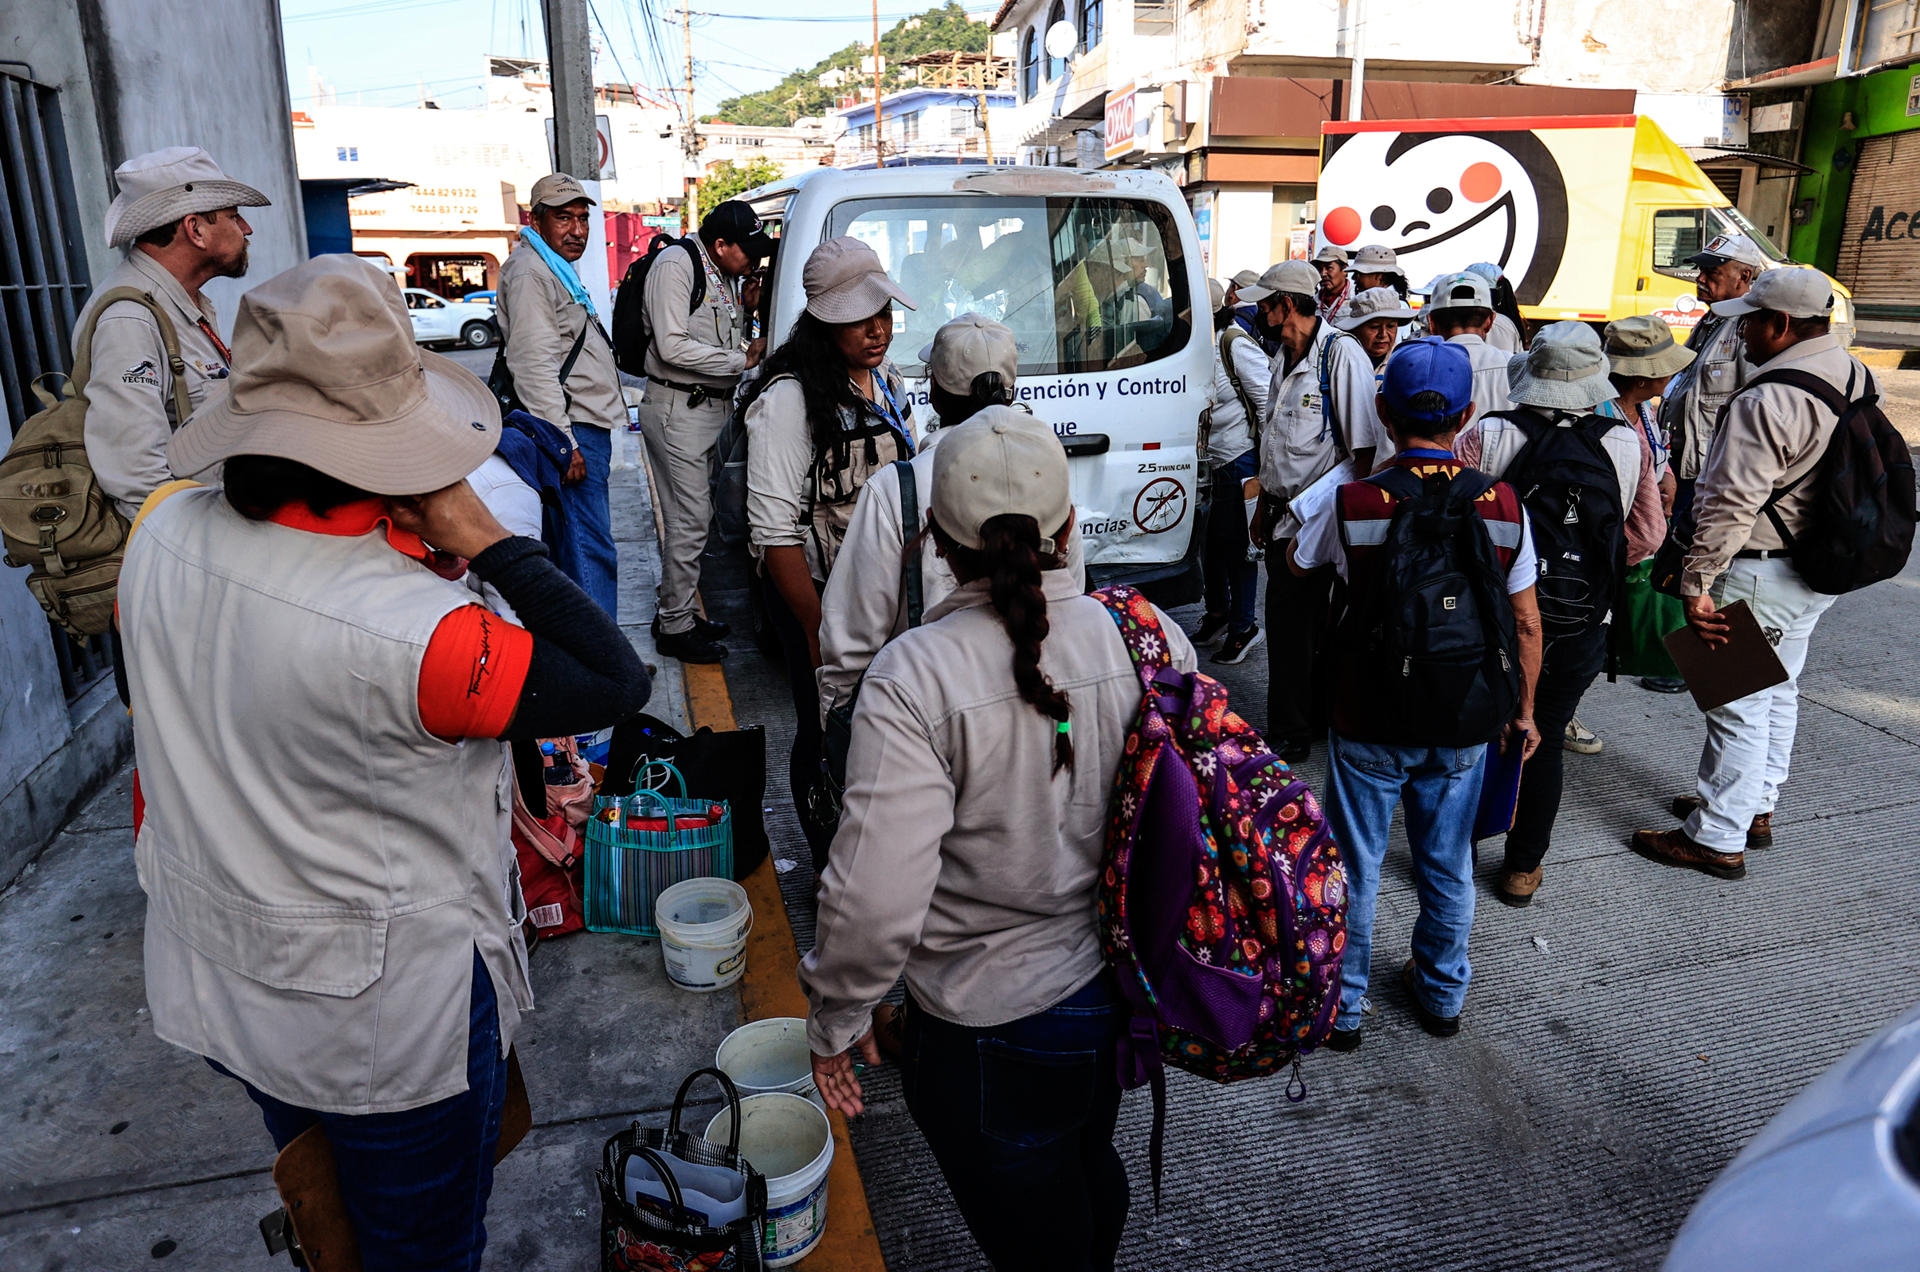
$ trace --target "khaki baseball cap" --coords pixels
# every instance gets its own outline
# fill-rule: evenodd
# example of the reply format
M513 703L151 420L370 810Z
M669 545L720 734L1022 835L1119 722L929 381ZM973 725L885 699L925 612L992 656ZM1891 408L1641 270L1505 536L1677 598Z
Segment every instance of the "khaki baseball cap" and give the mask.
M502 428L498 402L483 381L450 359L418 348L400 290L379 268L359 257L334 253L313 258L246 291L238 303L227 391L202 404L168 444L168 461L175 472L196 473L235 455L281 456L378 495L407 495L434 492L470 474L493 452Z
M801 271L807 311L826 323L840 324L860 322L873 317L895 302L914 310L914 301L892 281L872 247L855 237L843 236L825 240L813 249Z
M1433 284L1427 308L1435 312L1451 309L1493 309L1492 291L1487 279L1477 272L1469 270L1441 277Z
M597 202L589 196L581 182L569 174L556 172L543 177L535 182L529 196L530 208L560 207L576 201L584 200L590 204Z
M1808 267L1785 267L1762 271L1744 296L1715 303L1711 308L1716 315L1737 316L1764 310L1782 313L1795 318L1829 317L1834 309L1835 297L1830 280L1821 271Z
M1068 459L1050 424L1010 406L990 406L957 427L945 432L935 452L930 512L943 531L957 543L975 550L984 546L982 527L995 516L1021 515L1033 517L1043 537L1052 537L1065 526L1072 512Z
M1235 288L1245 288L1257 284L1260 277L1259 272L1251 269L1244 269L1232 275L1230 280Z
M966 313L955 318L938 329L930 345L921 351L921 359L927 366L930 379L944 391L959 397L970 397L976 377L986 373L999 373L1003 387L1011 387L1017 379L1018 350L1013 332L1005 326L975 313Z
M1670 326L1657 314L1627 316L1607 324L1604 334L1605 351L1613 373L1652 378L1671 376L1690 364L1695 358L1694 352L1675 342Z
M1335 263L1346 265L1350 259L1348 254L1345 250L1330 244L1324 244L1318 251L1313 258L1314 263Z
M1240 288L1239 299L1244 302L1258 302L1276 294L1285 293L1306 296L1314 296L1320 288L1320 275L1312 264L1304 261L1289 260L1275 264L1262 274L1254 285Z

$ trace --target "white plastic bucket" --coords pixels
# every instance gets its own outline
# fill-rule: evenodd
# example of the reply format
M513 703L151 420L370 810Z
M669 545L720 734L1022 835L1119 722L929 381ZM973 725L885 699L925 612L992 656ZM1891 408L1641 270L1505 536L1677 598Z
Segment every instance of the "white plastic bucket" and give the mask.
M753 912L744 888L728 879L698 878L673 885L661 893L654 907L667 974L675 985L693 992L711 992L734 984L743 975L746 959L746 938L753 925Z
M824 1112L800 1095L772 1093L744 1097L741 1101L740 1151L749 1163L766 1178L768 1194L768 1223L764 1250L768 1267L786 1267L811 1254L824 1234L826 1224L828 1175L834 1148L831 1127ZM732 1112L723 1109L709 1124L704 1135L708 1141L725 1148Z
M805 1021L799 1018L769 1018L745 1024L729 1034L716 1051L715 1066L725 1072L743 1096L768 1093L799 1094L824 1110L825 1106L814 1082Z

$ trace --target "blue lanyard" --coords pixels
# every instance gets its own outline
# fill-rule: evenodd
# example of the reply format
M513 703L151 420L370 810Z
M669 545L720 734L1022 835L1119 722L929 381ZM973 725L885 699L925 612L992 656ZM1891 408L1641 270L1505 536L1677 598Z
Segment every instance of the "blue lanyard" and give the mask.
M905 425L906 417L887 383L885 376L876 368L870 373L885 402L884 420L898 435L907 455L911 456L914 452L913 440Z

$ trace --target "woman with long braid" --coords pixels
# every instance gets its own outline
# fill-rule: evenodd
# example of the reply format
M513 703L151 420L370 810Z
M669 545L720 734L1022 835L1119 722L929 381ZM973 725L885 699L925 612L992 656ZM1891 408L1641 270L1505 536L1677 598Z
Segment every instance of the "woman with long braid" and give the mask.
M852 1053L878 1064L873 1013L904 970L908 988L902 1056L905 1097L974 1236L995 1268L1111 1269L1126 1217L1129 1188L1112 1139L1120 1098L1113 1053L1127 1014L1103 961L1094 908L1110 792L1141 700L1141 685L1115 622L1064 567L1073 517L1066 456L1049 425L1011 407L991 406L945 435L934 453L930 530L959 585L914 628L883 647L868 669L853 719L845 810L820 889L817 943L802 965L816 1080L828 1104L852 1115L863 1108ZM1195 653L1177 626L1160 616L1175 667L1192 671Z

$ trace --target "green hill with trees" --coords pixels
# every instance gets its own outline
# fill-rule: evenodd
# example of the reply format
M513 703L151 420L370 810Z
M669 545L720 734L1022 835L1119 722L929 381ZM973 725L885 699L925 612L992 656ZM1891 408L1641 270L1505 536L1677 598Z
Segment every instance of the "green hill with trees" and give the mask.
M787 126L797 117L823 114L832 109L837 96L852 93L852 83L838 89L820 86L819 77L834 69L846 71L864 87L872 77L860 75L861 60L871 53L870 41L856 41L807 69L793 71L772 88L722 101L717 112L706 120L756 126ZM987 48L990 34L986 24L970 21L961 5L950 0L945 6L932 8L914 18L903 19L881 35L880 48L886 67L882 75L883 90L891 91L911 86L910 69L899 66L904 59L923 53L937 51L980 52Z

